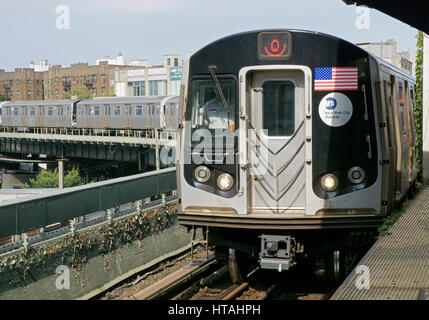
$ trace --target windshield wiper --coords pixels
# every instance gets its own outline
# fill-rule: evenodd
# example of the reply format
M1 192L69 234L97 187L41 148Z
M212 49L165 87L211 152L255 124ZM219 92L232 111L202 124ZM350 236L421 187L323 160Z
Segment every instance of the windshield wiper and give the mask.
M214 69L217 67L215 66L209 66L209 71L213 82L215 86L215 90L216 94L221 100L228 114L228 121L229 123L230 113L230 109L226 100L223 94L221 87L219 83L216 75L214 71Z

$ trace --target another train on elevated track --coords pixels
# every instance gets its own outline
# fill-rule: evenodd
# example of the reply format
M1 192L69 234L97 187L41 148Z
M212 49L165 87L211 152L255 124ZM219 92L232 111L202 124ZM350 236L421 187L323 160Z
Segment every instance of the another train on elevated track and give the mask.
M51 100L29 101L5 102L1 104L2 127L9 128L15 128L19 131L31 131L36 128L48 128L67 129L71 128L84 129L111 130L149 130L156 129L173 131L178 129L179 105L179 98L175 96L160 96L156 97L119 97L99 98L84 100L71 99L67 100Z

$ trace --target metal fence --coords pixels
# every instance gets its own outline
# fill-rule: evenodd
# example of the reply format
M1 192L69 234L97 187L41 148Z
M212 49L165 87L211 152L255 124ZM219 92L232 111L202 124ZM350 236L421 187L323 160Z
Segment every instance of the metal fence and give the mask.
M23 233L28 231L71 219L132 202L176 190L176 171L174 167L160 170L81 186L46 193L17 200L8 200L0 202L0 238Z

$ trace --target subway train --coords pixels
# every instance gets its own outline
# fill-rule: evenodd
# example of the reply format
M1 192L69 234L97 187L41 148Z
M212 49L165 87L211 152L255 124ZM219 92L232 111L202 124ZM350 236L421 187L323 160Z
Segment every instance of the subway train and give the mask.
M355 45L337 37L318 32L282 29L244 32L228 36L208 44L190 56L184 67L180 103L180 138L177 146L178 222L193 232L202 229L209 246L214 249L217 260L228 265L232 280L240 283L253 268L286 270L302 262L317 274L338 281L351 269L359 250L370 243L385 218L407 193L415 191L418 173L415 126L413 112L415 101L415 81L413 77Z
M55 100L23 101L3 103L1 107L2 115L1 127L16 128L20 131L28 131L34 128L58 128L97 129L102 130L115 129L144 130L151 129L174 130L178 129L179 98L175 96L160 96L158 97L117 97L82 100L73 99L67 100Z

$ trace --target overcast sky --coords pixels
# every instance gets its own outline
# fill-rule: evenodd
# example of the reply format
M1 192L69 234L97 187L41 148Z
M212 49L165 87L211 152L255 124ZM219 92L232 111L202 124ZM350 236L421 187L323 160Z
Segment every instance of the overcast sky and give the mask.
M0 28L1 32L0 69L12 70L16 67L27 67L31 60L37 63L42 59L48 59L50 64L69 65L76 62L88 62L95 65L96 58L107 55L114 56L121 51L126 59L148 59L153 64L161 64L163 55L169 53L180 53L182 57L221 37L243 31L272 28L286 28L303 29L328 33L355 43L381 41L392 39L398 40L398 50L414 49L417 30L375 10L370 10L369 29L358 29L355 22L362 14L356 12L356 6L348 6L339 0L150 0L1 0L0 9ZM61 15L55 12L59 5L66 5L70 11L70 28L61 30L56 27L57 18Z

